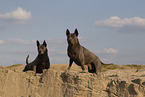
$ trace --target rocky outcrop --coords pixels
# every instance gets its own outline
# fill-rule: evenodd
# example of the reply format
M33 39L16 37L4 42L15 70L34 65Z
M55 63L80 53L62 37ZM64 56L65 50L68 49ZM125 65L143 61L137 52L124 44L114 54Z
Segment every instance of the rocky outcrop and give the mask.
M112 80L107 86L106 92L108 92L108 96L111 97L145 97L145 92L144 94L145 90L145 87L144 86L131 83L131 84L125 82L127 81ZM137 80L139 79L134 79Z
M145 95L145 78L144 80L145 74L144 69L138 70L132 69L128 70L124 69L109 70L102 72L101 73L97 75L89 73L81 73L77 71L71 70L66 72L63 70L56 69L52 68L45 72L45 73L34 76L34 75L33 71L26 72L22 72L24 66L17 66L13 68L0 68L0 97L144 97Z
M107 93L108 91L108 97L145 97L145 78L144 73L145 75L145 71L144 69L138 70L140 71L132 69L128 70L126 69L124 70L111 70L110 73L108 73L107 72L110 72L108 71L106 72L107 74L106 74L108 78L112 79L111 82L108 83L106 90ZM115 75L111 75L111 74L112 71L112 74L116 74Z
M105 77L101 75L99 75L97 76L92 74L86 73L73 72L71 71L67 72L59 71L51 69L47 71L42 75L40 75L34 76L34 73L32 72L24 72L13 70L1 69L3 70L0 70L0 94L1 97L94 97L102 95L107 96L107 92L104 91L106 87L106 84L104 83L108 83L110 80Z

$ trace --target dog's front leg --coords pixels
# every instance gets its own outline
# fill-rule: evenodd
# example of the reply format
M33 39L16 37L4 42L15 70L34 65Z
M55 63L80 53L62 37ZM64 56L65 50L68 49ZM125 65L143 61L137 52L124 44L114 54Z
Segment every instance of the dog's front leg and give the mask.
M82 64L81 67L82 70L81 73L86 73L87 71L85 69L85 64Z
M81 69L82 69L81 73L86 73L88 71L85 71L85 59L83 55L84 54L80 54L79 59L80 57Z
M45 66L46 68L45 62L43 62L42 64L41 71L42 69L44 74L46 71Z
M70 57L68 69L65 71L66 76L71 67L73 62L73 61Z
M73 61L70 57L69 64L69 65L68 69L69 71L72 65Z
M81 69L82 69L81 73L86 73L88 71L85 71L85 63L83 62L81 62Z
M33 68L34 72L35 77L36 75L36 66L35 64Z

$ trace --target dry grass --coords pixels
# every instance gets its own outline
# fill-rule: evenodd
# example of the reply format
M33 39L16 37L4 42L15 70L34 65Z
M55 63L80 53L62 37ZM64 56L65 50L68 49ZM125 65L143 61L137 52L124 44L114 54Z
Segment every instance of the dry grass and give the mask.
M110 65L103 65L102 67L102 71L110 70L117 69L140 69L145 68L145 65L138 65L134 64L126 65L118 65L112 64Z
M102 73L104 71L118 69L140 69L145 68L145 65L138 65L134 64L128 65L121 65L109 64L107 65L103 65L101 69ZM52 69L57 70L66 71L68 67L68 64L51 64L50 69ZM22 70L25 66L26 65L18 64L14 64L16 65L6 66L0 66L0 68L12 69L15 68L16 69L17 68L18 70L19 66ZM76 65L77 64L72 64L72 66L70 70L73 71L81 71L81 67ZM87 71L87 66L85 67L86 69Z
M102 72L108 70L121 69L140 69L145 68L145 65L138 65L134 64L128 65L119 65L113 64L109 64L107 65L103 65L101 69ZM51 69L59 70L66 71L68 67L68 64L52 64L51 67ZM70 70L75 71L80 71L81 69L81 67L76 65L77 64L73 64ZM86 68L87 70L87 65Z
M15 68L19 66L22 66L22 64L15 64L10 66L6 66L3 68Z

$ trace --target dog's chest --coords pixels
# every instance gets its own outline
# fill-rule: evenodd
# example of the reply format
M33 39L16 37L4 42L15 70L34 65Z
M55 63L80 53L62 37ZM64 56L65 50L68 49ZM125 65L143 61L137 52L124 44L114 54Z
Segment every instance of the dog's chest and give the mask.
M78 47L80 48L73 47L75 48L71 47L68 47L68 56L73 59L75 60L75 59L79 60L83 54L82 52L82 48Z
M78 49L77 49L73 47L68 47L68 55L71 56L76 56L78 53Z

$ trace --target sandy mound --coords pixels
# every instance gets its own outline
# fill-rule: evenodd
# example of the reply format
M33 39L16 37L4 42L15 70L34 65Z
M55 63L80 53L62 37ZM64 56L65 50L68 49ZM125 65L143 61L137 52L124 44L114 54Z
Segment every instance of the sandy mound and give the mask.
M66 71L68 65L64 64L54 64L56 65L51 65L51 69L50 69L43 74L39 74L35 77L33 71L26 72L22 72L24 65L15 65L7 67L1 67L0 70L0 97L144 97L145 95L145 69L141 67L142 69L123 66L119 67L121 69L112 68L115 65L110 65L109 68L111 68L112 69L108 69L108 66L107 67L103 67L103 72L97 75L88 73L80 73L81 68L75 65L74 64L70 71L65 72L65 69ZM124 67L128 69L121 68Z

